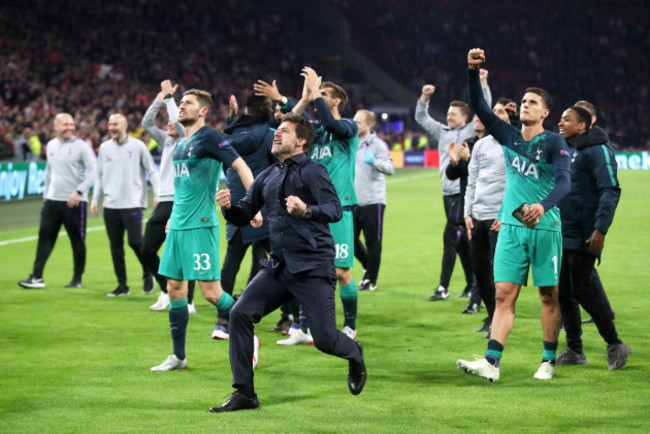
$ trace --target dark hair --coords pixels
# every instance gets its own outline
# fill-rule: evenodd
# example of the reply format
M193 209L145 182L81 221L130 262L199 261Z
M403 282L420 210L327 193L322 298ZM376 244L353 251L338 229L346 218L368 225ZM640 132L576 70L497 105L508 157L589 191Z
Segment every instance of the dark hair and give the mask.
M512 103L515 104L516 108L514 112L506 110L506 111L511 122L517 120L518 118L518 113L519 106L516 102L511 99L503 97L502 97L497 100L496 104L502 104L505 108L508 104Z
M450 102L449 106L452 107L458 107L461 111L462 114L468 118L470 115L470 110L469 106L466 102L458 100L455 100Z
M299 139L305 139L306 142L303 148L304 152L308 153L312 146L314 142L316 134L315 129L311 122L305 118L301 116L296 115L289 113L284 116L279 123L288 122L293 123L295 126L296 137Z
M591 103L585 100L581 100L574 103L574 106L581 107L587 110L591 115L592 116L596 116L596 111L595 106Z
M548 110L552 110L553 103L552 99L549 93L543 89L542 89L538 87L530 87L526 89L524 93L533 93L539 95L542 99L545 106Z
M193 95L196 97L200 107L206 107L210 109L212 105L212 98L210 93L206 91L197 89L190 89L183 93L183 97L189 95Z
M248 96L246 100L246 106L248 110L248 114L253 117L261 119L264 121L268 121L273 115L273 105L271 101L268 97L264 96L259 96L252 92Z
M586 109L582 107L573 105L566 110L572 110L577 113L579 123L584 122L586 125L586 130L589 130L591 126L591 113Z
M500 97L496 102L496 104L501 104L505 106L511 103L514 103L517 107L518 109L518 104L514 101L511 99L503 97Z
M338 106L339 114L342 114L349 100L348 96L345 90L340 86L330 81L326 81L321 84L321 89L329 88L332 89L332 93L334 98L339 98L341 101Z

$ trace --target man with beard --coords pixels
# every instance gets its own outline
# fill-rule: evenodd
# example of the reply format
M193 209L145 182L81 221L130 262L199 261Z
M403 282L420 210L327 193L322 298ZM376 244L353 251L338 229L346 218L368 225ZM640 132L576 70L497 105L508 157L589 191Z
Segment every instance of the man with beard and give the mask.
M108 129L111 139L101 144L98 155L97 175L91 207L92 213L97 216L100 196L104 195L103 209L106 231L109 239L114 269L118 282L118 287L106 296L113 297L131 295L128 285L124 253L124 232L128 234L128 243L143 267L144 293L151 292L153 288L153 276L146 266L141 254L142 238L142 214L147 205L147 173L152 184L155 200L159 199L159 176L152 158L145 144L141 141L127 134L127 119L120 113L109 116Z
M43 270L56 242L61 225L64 225L72 246L74 265L73 277L66 287L71 288L80 288L86 260L85 238L87 215L86 205L88 200L87 192L95 181L96 171L96 159L90 147L75 135L75 124L71 114L61 113L55 117L54 128L57 136L47 144L47 162L44 189L44 202L41 215L36 257L32 272L28 278L18 283L25 289L44 288L45 284L43 277Z
M185 92L180 103L178 121L185 127L185 140L177 144L173 157L174 171L174 202L160 264L159 273L167 277L167 287L170 299L169 322L173 344L173 353L162 364L152 367L151 371L167 371L186 368L185 339L188 320L187 280L198 280L203 297L216 307L219 312L227 313L234 304L232 297L223 291L220 283L219 230L214 197L223 164L232 167L240 176L245 188L249 188L253 180L252 173L241 157L232 149L225 135L205 126L205 118L212 104L210 93L200 90L192 89Z

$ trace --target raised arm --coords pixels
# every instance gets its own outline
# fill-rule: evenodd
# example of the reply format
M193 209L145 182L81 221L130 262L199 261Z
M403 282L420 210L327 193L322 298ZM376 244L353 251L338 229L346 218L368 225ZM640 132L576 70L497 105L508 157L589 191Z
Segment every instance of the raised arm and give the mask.
M416 104L415 117L416 121L424 131L438 141L444 125L431 117L428 112L430 98L435 91L435 86L428 84L423 86L421 95Z
M485 62L485 55L483 49L476 48L469 51L468 56L468 66L469 102L471 107L484 125L487 131L499 142L503 144L507 143L511 135L513 127L496 116L492 111L485 99L479 75L479 66Z

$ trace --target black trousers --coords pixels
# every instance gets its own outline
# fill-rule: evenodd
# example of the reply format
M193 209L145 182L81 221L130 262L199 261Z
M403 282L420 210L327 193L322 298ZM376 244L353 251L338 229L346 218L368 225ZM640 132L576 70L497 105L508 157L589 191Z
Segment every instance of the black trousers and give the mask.
M128 243L136 255L143 267L143 276L150 272L145 267L141 254L142 244L142 208L120 209L114 209L104 208L104 219L107 233L110 243L111 252L115 273L118 280L118 284L126 286L127 281L124 246L124 232L127 232Z
M58 234L62 225L64 226L72 245L74 267L73 277L80 279L85 269L86 253L85 241L87 217L87 202L80 202L78 206L70 209L65 201L58 201L46 200L41 211L41 216L38 239L36 256L33 268L33 276L42 277L44 268L57 240Z
M498 233L490 229L495 219L478 221L480 220L473 219L474 228L472 231L472 239L469 243L471 252L473 267L479 292L488 312L489 317L492 318L495 310L495 287L493 275L493 262Z
M559 303L566 333L567 346L578 352L582 352L582 328L580 312L581 305L592 317L600 334L609 345L618 342L618 336L605 300L594 287L592 280L595 257L587 252L579 251L563 250L563 254L559 285Z
M141 260L145 269L153 273L157 281L162 292L167 293L167 278L158 272L160 261L158 254L159 250L166 238L165 227L171 215L173 205L172 201L158 202L158 204L149 218L146 227L141 250ZM188 300L190 304L193 300L195 281L188 281Z
M462 198L460 194L443 196L445 212L447 220L443 234L443 249L442 266L440 278L440 285L448 289L455 264L457 253L460 258L464 273L467 286L471 287L473 283L473 274L472 263L467 236L462 224L458 223L463 220L462 217L463 210L461 208Z
M266 254L270 252L270 242L269 238L251 243L243 243L240 229L238 230L231 240L228 241L226 253L221 273L221 284L224 291L231 295L233 294L236 277L248 247L252 245L252 260L248 283L253 279L261 269L260 262L267 258ZM228 319L228 317L220 313L218 317L224 319Z
M354 254L368 273L368 279L376 285L381 259L382 239L383 229L384 213L386 205L380 203L371 205L357 206L353 207L354 235ZM365 244L360 240L361 232L363 232Z
M335 306L335 293L336 275L333 263L327 263L316 269L294 274L290 273L285 264L281 262L275 269L266 264L245 289L237 302L230 311L230 323L229 348L231 367L233 374L233 387L248 394L254 392L252 363L254 326L265 316L287 302L290 298L295 297L305 311L310 324L315 346L321 351L344 359L361 361L360 347L350 338L336 329Z

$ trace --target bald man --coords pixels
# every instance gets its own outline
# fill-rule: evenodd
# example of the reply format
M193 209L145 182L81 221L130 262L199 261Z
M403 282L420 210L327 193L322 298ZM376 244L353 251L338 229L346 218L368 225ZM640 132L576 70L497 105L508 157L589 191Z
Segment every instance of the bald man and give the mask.
M44 186L44 204L42 209L36 257L32 272L26 280L20 281L19 285L26 289L44 288L43 270L56 242L62 224L65 228L72 246L74 266L73 277L67 288L80 288L86 259L85 235L87 216L87 192L96 180L96 159L90 147L83 141L75 136L75 124L72 116L66 113L60 113L55 117L54 126L56 137L47 144L47 162Z
M97 216L100 196L104 195L103 212L106 229L110 243L111 253L115 272L118 282L117 288L106 295L110 297L130 295L127 278L124 254L124 231L128 236L128 243L142 264L141 254L142 236L142 214L147 205L147 181L146 177L148 173L154 192L154 204L157 204L160 183L159 176L152 158L145 144L139 140L127 135L127 119L121 114L114 114L109 117L108 130L111 138L101 144L98 155L97 175L91 207L92 213ZM155 280L152 272L143 265L144 292L149 293L154 290Z

